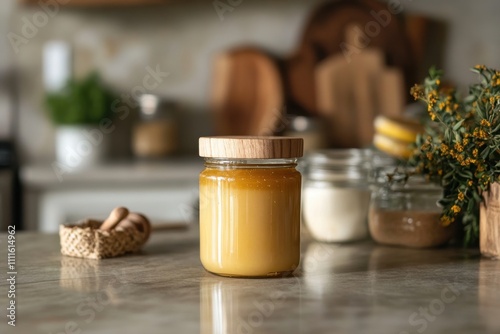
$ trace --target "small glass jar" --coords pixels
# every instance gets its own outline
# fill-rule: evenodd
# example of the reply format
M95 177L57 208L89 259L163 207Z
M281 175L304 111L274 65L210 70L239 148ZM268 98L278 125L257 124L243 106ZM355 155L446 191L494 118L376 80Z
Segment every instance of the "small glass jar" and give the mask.
M174 103L162 100L157 96L150 94L144 94L139 97L140 115L140 119L138 123L134 125L132 133L132 148L134 155L140 158L155 159L163 158L174 153L178 147L177 130L177 124L175 115L177 107Z
M349 242L364 239L368 236L367 219L370 196L368 181L373 154L370 150L356 149L341 149L337 150L325 150L317 151L308 155L305 162L305 174L303 202L303 220L309 231L316 240L327 242Z
M382 168L376 171L371 200L369 218L369 228L372 238L379 243L383 244L418 248L433 247L443 245L451 239L454 233L454 225L444 226L441 222L440 217L443 209L439 204L443 191L441 187L428 182L421 175L411 175L411 171Z
M284 276L294 271L299 264L300 256L300 214L301 174L295 169L297 157L302 156L303 142L302 138L276 137L201 137L200 142L200 156L205 158L205 169L200 175L200 256L202 264L207 271L223 276L238 277L259 277Z

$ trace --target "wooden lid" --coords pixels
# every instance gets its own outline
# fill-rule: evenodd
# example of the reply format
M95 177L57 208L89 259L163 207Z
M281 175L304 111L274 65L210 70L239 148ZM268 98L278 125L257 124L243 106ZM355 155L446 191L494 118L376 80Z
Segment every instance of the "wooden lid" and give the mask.
M303 139L294 137L280 137L234 136L217 136L213 137L201 137L199 140L199 154L201 157L224 158L249 159L263 159L296 158L303 156Z

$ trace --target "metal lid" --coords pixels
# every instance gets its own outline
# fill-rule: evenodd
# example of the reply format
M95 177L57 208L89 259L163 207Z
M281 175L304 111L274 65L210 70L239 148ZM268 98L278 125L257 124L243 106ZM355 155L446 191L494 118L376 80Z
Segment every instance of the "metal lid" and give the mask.
M291 158L297 158L303 156L303 139L294 137L248 136L218 136L214 137L201 137L199 140L199 154L201 157L222 158L249 159L268 159Z

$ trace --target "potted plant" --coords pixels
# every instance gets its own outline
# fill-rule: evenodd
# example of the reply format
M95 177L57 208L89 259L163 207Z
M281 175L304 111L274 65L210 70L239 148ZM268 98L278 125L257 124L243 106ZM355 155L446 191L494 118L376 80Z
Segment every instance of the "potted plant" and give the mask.
M57 125L56 134L56 158L58 163L62 164L62 169L71 170L99 163L106 154L106 132L102 131L103 125L109 129L111 106L114 96L101 82L97 74L93 73L81 80L70 80L60 92L47 94L45 102L51 119Z
M469 95L462 99L454 89L443 87L441 83L442 72L432 69L429 76L422 85L415 85L412 89L413 98L425 101L431 121L424 134L418 137L413 161L418 171L444 186L444 196L441 201L444 210L441 220L445 225L461 219L464 229L464 241L467 246L476 243L480 240L481 252L485 255L492 257L500 256L500 127L500 71L488 68L483 65L478 65L471 70L480 76L481 81L470 86Z

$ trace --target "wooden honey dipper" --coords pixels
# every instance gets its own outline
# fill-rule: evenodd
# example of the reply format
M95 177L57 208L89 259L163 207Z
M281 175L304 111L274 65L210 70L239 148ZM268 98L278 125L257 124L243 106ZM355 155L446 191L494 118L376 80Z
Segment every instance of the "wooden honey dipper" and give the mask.
M122 207L118 207L114 209L113 209L108 218L104 221L100 227L101 230L105 230L107 231L111 230L117 226L120 222L128 216L129 212L128 208Z
M128 208L122 207L118 207L113 209L108 218L104 221L100 227L101 230L109 231L113 229L119 230L132 229L132 228L145 233L144 243L148 240L151 232L151 225L148 219L144 215L137 213L129 212Z
M143 215L138 213L130 212L125 219L120 222L115 229L120 229L135 228L141 232L145 233L144 244L148 240L151 233L151 225L149 220Z

